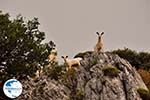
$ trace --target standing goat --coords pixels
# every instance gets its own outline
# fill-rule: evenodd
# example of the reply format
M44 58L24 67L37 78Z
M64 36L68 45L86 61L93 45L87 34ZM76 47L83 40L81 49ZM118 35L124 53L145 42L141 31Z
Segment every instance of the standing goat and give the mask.
M66 68L66 72L67 71L72 68L75 67L75 68L79 68L80 66L80 61L83 59L78 57L79 58L69 59L68 60L68 56L63 57L65 56L62 56L62 57L64 60L65 64L67 64Z
M94 48L94 52L97 52L95 53L103 51L103 47L102 36L104 33L103 31L100 35L99 32L96 32L96 33L98 36L98 40L96 46Z
M53 49L48 57L49 60L51 64L57 62L57 50Z

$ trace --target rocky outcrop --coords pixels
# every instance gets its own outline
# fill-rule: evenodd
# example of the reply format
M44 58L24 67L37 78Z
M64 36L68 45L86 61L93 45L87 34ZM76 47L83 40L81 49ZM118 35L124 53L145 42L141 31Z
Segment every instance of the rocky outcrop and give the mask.
M83 53L82 56L83 60L81 62L81 67L77 71L73 70L74 71L66 72L61 78L57 80L53 80L49 78L50 77L44 75L36 79L28 78L28 80L26 80L22 81L23 87L23 92L21 96L16 99L21 100L143 100L140 96L137 91L138 88L143 88L147 90L148 90L141 78L134 67L131 66L128 61L125 60L116 55L109 53L100 53L86 52L88 53ZM81 55L77 55L80 56L81 58Z
M70 90L62 84L57 81L49 79L47 76L43 76L35 79L27 78L30 80L26 80L22 81L23 87L23 92L21 96L16 99L21 100L68 100L69 98Z

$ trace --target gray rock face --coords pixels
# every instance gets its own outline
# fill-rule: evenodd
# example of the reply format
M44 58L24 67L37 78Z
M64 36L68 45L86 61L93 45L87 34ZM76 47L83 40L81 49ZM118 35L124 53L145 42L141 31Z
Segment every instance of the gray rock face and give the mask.
M147 89L139 74L137 72L134 67L131 66L128 61L125 60L116 55L114 55L110 53L101 53L97 54L90 52L92 53L86 53L83 57L83 61L82 59L80 69L77 70L74 75L67 75L66 74L67 78L65 82L62 78L56 81L57 80L52 80L48 77L44 75L36 79L36 81L30 78L29 79L29 80L22 81L23 86L23 91L22 95L17 99L20 100L142 100L137 92L138 87L139 88L143 88ZM111 66L111 68L115 68L119 70L119 71L114 77L112 73L111 75L111 70L106 76L104 70L106 67Z

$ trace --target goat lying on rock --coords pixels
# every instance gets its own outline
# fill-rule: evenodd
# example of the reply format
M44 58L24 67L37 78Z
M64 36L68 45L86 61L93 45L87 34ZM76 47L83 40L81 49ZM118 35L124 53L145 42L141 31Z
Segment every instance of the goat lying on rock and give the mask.
M74 67L75 68L79 68L80 66L80 61L83 59L78 57L79 58L69 59L68 60L68 56L63 57L65 56L62 56L62 57L64 60L65 64L67 64L66 68L66 72L67 71L72 68Z

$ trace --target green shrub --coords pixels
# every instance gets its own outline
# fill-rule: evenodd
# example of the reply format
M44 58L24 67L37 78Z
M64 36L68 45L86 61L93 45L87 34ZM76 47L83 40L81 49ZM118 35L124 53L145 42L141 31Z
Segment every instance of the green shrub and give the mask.
M84 56L88 54L92 54L94 52L90 51L86 51L86 52L79 53L73 57L75 58L79 57L84 58Z
M45 32L42 32L39 28L39 23L38 18L33 18L32 20L28 20L24 19L24 17L20 15L15 18L12 19L10 15L7 13L3 13L1 10L0 13L0 56L0 66L5 68L4 69L6 70L4 71L8 73L4 75L6 76L0 78L4 80L3 81L7 80L6 78L18 77L19 76L22 80L21 75L25 74L23 75L26 76L31 76L35 73L34 70L35 66L34 68L33 62L35 65L41 66L43 66L47 65L48 61L48 56L53 48L55 48L55 46L54 42L50 41L47 43L42 42L45 40Z
M95 59L93 59L91 63L92 65L92 66L97 64L97 60Z
M63 79L65 82L69 80L69 78L75 78L76 76L76 70L72 68L73 69L70 69L62 75Z
M136 67L136 69L143 68L147 70L150 70L150 53L148 52L137 52L137 51L126 48L122 49L114 50L111 52L120 56L120 57L125 59L131 63L131 65Z
M57 63L55 64L54 64L50 66L45 67L44 70L44 74L45 74L51 78L57 80L62 76L64 69L65 71L65 66L63 65L58 65Z
M77 76L77 71L76 70L72 68L73 69L70 69L64 73L63 74L61 78L62 83L70 89L73 89L75 84L76 84ZM72 99L71 98L71 100L72 100Z
M120 49L112 51L112 53L119 55L120 57L125 59L129 61L130 62L132 66L136 66L136 67L140 66L141 63L140 62L138 58L138 53L136 51L126 48L122 49Z
M144 69L148 71L150 71L150 62L142 64L143 68Z
M147 90L143 88L138 88L137 91L140 95L140 97L144 100L150 100L150 92Z
M108 76L113 77L117 76L120 72L121 71L116 68L117 67L110 66L103 68L104 75Z

